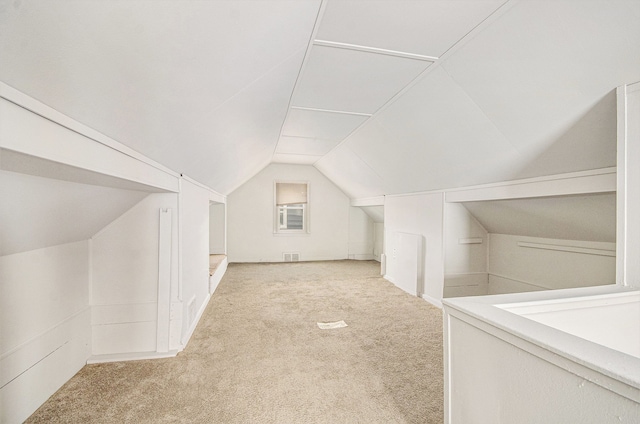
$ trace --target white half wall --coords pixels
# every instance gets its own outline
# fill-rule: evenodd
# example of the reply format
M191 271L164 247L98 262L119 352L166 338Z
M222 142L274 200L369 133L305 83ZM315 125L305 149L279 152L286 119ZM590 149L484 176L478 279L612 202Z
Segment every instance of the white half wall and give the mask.
M342 191L312 166L299 165L271 164L246 183L229 195L227 199L228 222L228 262L282 262L284 252L299 253L301 261L348 259L349 244L350 200ZM308 182L309 186L309 232L305 234L274 234L274 184L275 180ZM360 241L352 240L354 244Z
M172 213L171 237L167 242L178 239L177 208L177 195L172 193L163 194L155 193L148 196L96 234L91 240L92 278L91 290L93 355L107 355L140 352L156 352L157 346L158 307L169 310L171 304L158 305L159 290L168 292L171 287L159 287L159 243L160 209L169 209L177 213ZM178 277L177 269L178 243L172 243L170 257L172 274L167 282L173 281L177 285Z
M85 240L0 257L0 423L18 423L23 421L70 378L84 366L91 351L91 334L89 300L89 243Z
M385 230L384 236L385 244L386 266L386 278L393 282L401 272L399 268L401 261L397 254L399 247L399 233L417 234L423 236L423 264L421 264L423 271L422 292L423 298L440 307L443 294L444 274L443 229L443 213L444 193L439 193L398 196L386 196L384 208Z
M209 289L209 205L210 191L201 186L183 178L180 185L181 189L179 198L180 220L180 245L181 271L179 292L176 298L181 300L182 314L183 319L181 327L181 349L186 345L194 329L210 298Z
M488 294L496 294L529 291L615 284L616 259L615 254L615 243L564 240L497 234L490 234L489 285Z

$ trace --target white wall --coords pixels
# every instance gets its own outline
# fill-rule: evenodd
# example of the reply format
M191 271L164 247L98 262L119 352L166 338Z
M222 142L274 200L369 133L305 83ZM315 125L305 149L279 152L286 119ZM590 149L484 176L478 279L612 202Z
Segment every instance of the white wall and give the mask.
M487 258L487 247L489 243L487 231L469 212L462 204L454 203L445 203L445 231L444 235L445 253L445 278L444 297L449 297L487 294L488 289Z
M359 207L349 207L349 237L348 258L358 260L374 260L374 245L375 241L374 224L373 220Z
M156 335L158 318L159 246L160 209L170 209L172 213L172 239L176 241L178 236L177 213L177 194L157 194L151 194L95 235L91 240L92 262L92 281L91 290L93 355L139 352L155 352L157 347ZM169 279L177 284L178 278L177 270L178 244L173 242L171 258L173 275ZM160 306L168 308L169 304Z
M22 422L84 365L91 352L91 337L89 299L89 247L87 241L79 241L0 257L0 388L0 423Z
M228 218L228 234L227 245L229 262L282 262L284 252L299 252L301 261L347 259L349 246L350 201L344 193L312 166L296 165L271 164L228 196L227 204ZM309 182L309 233L296 235L274 234L274 184L275 180ZM352 239L353 244L359 242Z
M399 196L386 196L384 208L385 231L384 235L386 262L386 278L393 282L396 277L402 271L399 267L402 258L398 258L394 253L398 248L399 232L421 235L424 241L423 258L423 272L422 283L423 297L432 303L439 305L443 295L444 273L443 230L443 212L444 194L439 192L434 194L422 194Z
M374 252L373 250L374 259L380 262L381 260L381 256L384 251L384 223L380 222L375 222L374 225Z
M226 205L219 203L213 203L210 205L209 216L209 254L226 254Z
M615 284L615 243L592 242L550 239L532 237L496 234L490 234L489 287L488 293L493 294L550 289L568 288L611 284ZM550 250L546 248L524 247L517 244L523 242L539 246L558 247L562 249L574 251Z
M182 345L186 345L201 315L209 300L209 202L210 191L186 179L182 179L179 199L180 217L180 252L181 261L180 292L179 297L182 301Z

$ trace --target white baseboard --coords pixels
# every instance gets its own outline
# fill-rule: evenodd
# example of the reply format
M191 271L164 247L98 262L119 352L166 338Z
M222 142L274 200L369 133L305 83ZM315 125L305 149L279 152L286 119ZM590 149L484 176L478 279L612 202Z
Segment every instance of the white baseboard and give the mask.
M426 294L422 294L422 298L431 304L441 309L442 309L443 305L441 300L427 295Z
M173 351L163 352L141 352L121 353L115 354L93 355L87 360L86 364L91 364L126 361L140 360L157 359L175 357L178 353L177 349Z
M205 300L200 308L187 333L181 340L181 346L180 351L184 350L186 347L205 310L211 298L211 294L208 294Z
M218 266L214 272L209 278L209 294L213 294L223 277L227 269L228 265L228 259L225 257Z

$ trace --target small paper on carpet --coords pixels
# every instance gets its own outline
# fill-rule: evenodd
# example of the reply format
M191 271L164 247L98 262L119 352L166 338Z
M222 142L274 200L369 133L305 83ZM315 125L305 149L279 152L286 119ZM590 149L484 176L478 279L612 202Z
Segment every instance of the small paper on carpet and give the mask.
M317 324L320 329L333 329L347 327L348 325L342 320L340 321L334 322L322 323L318 322Z

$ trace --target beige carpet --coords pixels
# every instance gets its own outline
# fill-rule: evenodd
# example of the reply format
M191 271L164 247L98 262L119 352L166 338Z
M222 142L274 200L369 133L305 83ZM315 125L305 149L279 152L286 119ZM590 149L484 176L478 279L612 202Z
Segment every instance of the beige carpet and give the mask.
M39 409L27 422L184 423L443 423L442 321L440 310L417 298L409 295L379 277L379 264L373 262L337 261L331 262L272 264L232 264L210 302L187 348L177 358L90 365L85 367ZM316 323L344 320L349 327L322 331Z

